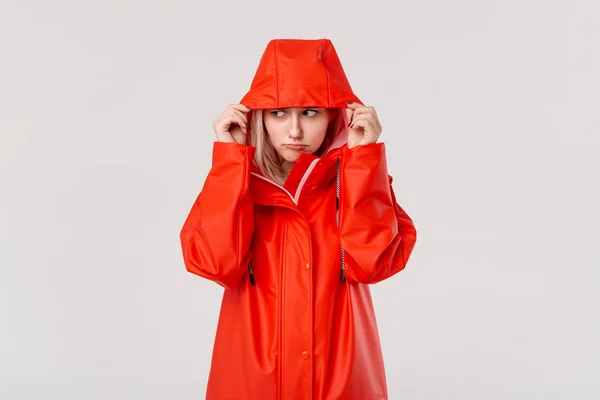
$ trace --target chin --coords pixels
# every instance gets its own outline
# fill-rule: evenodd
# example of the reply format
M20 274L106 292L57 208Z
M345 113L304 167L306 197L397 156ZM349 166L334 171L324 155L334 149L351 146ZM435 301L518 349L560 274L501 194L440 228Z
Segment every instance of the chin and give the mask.
M301 152L300 151L296 151L284 148L283 151L280 152L280 156L286 161L290 162L294 162L298 159Z
M287 154L282 157L284 161L285 161L289 163L294 163L298 160L299 156L299 154L291 155L287 155Z

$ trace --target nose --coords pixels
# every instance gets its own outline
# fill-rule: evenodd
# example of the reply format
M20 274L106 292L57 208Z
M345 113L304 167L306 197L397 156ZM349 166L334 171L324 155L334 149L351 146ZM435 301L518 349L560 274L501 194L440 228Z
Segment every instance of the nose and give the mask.
M289 133L290 138L298 139L303 137L302 130L300 125L299 118L296 114L291 117L291 124L290 128Z

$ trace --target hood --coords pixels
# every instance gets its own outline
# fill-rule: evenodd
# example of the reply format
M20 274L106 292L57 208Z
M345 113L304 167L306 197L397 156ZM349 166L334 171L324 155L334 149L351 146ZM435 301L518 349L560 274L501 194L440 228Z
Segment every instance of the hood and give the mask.
M254 109L265 108L305 107L311 106L320 107L346 107L345 101L361 102L352 90L332 42L328 39L274 39L269 42L261 58L249 91L243 96L240 103Z
M248 92L243 96L239 103L243 104L253 109L281 108L294 107L331 107L347 108L346 102L357 102L363 104L353 92L331 40L324 38L322 39L273 39L267 44ZM346 112L342 112L345 122L341 131L336 133L336 141L329 146L328 151L347 143L347 128L348 120ZM251 112L247 115L251 118Z

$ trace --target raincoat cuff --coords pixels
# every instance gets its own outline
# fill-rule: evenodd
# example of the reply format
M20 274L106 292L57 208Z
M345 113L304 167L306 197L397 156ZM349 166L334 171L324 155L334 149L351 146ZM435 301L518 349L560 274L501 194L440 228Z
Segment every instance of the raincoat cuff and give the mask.
M217 164L228 163L244 163L248 160L252 161L256 150L255 146L248 145L235 142L221 142L215 141L213 145L212 158L212 162L213 166Z
M385 153L385 142L379 142L375 143L357 145L352 148L345 147L345 150L348 156L354 156L359 157L363 156L378 155Z

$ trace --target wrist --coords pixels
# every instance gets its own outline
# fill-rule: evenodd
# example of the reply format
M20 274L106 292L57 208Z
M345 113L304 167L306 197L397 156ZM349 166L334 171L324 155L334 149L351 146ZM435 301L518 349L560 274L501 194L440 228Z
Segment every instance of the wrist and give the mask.
M361 146L369 146L381 144L383 142L358 142L358 143L351 145L353 146L348 145L348 149L352 149Z

